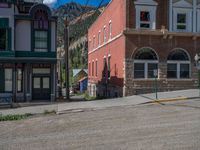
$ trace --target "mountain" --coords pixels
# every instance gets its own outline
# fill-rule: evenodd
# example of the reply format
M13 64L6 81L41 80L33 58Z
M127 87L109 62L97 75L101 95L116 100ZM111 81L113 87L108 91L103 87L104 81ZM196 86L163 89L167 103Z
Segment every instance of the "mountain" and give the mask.
M70 64L71 68L87 68L87 54L88 50L87 39L87 35L88 29L93 23L101 13L104 10L105 6L102 7L98 9L94 7L89 6L85 6L72 2L61 6L58 8L53 10L53 14L58 17L58 29L57 33L58 37L58 47L62 47L63 48L58 48L58 50L62 50L62 57L64 56L63 43L64 43L63 39L64 35L64 20L67 16L67 18L69 22L69 38L70 46L69 50L70 60Z

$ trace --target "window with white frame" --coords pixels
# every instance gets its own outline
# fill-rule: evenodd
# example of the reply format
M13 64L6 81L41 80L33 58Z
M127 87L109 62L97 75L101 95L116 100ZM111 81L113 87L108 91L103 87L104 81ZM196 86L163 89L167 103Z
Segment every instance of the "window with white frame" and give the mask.
M48 14L45 10L39 9L38 9L34 15L34 23L33 21L34 27L34 50L38 52L47 52L49 47L49 42L50 42L48 37L49 35L49 33L48 33L50 29L49 26Z
M98 75L98 60L96 60L96 67L95 65L96 71L96 78Z
M6 67L5 72L5 91L10 92L12 92L12 69L9 68L8 70Z
M191 2L183 0L179 0L179 1L174 2L170 4L170 14L169 18L170 22L170 31L172 26L173 27L173 31L178 32L192 32L193 28L196 28L192 26L195 24L196 24L196 18L192 18L194 17L193 13L193 9L194 10L196 9L192 8L197 6L193 6L193 4ZM196 12L194 12L195 14L196 16ZM195 3L194 5L196 5Z
M103 35L104 39L103 37L104 40L103 40L105 44L106 40L106 29L105 25L103 31Z
M112 22L110 20L109 25L109 39L113 38L112 37Z
M155 1L151 0L145 0L147 1L141 0L137 0L136 2L135 0L136 14L136 28L139 29L156 29L156 13L157 5L158 5Z
M188 19L186 19L187 17L186 13L178 13L177 16L177 29L180 30L186 30L187 24L186 20Z
M174 31L180 32L182 31L187 32L191 32L192 30L192 9L191 11L188 9L174 9Z
M93 49L95 49L96 43L96 39L94 35L93 37Z
M150 28L151 23L150 16L150 12L148 11L140 11L140 28Z
M98 36L98 46L100 46L101 42L101 31L99 31Z
M154 73L156 71L158 71L158 59L156 54L153 49L149 48L142 48L138 50L134 58L134 77L135 79L150 78L155 78Z
M169 54L168 58L167 67L167 78L176 79L185 79L190 78L190 60L188 55L185 51L180 49L177 49L173 51Z
M92 76L94 76L94 61L93 59L92 66Z

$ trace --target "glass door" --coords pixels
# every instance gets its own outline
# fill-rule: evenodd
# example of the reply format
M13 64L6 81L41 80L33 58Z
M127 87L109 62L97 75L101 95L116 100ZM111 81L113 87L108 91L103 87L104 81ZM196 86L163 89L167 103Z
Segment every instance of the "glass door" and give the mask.
M33 77L33 93L32 91L33 100L50 100L50 77Z

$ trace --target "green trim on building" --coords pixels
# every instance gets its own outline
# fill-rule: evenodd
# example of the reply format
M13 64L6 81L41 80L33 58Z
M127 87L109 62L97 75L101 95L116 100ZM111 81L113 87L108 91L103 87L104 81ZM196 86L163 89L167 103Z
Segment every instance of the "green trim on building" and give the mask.
M9 26L9 19L7 18L0 18L0 28L8 28Z
M0 51L0 57L15 57L15 52L13 51Z
M7 31L7 35L8 33L7 38L8 38L7 41L7 49L8 51L12 49L12 28L8 28Z
M32 20L32 17L29 15L16 15L14 16L16 20Z
M38 52L22 51L14 51L16 52L12 51L0 51L0 57L34 57L43 58L41 57L48 58L56 58L56 52Z
M4 68L0 68L0 93L3 93L5 90L5 83L4 85L5 81L5 77Z
M20 51L16 51L15 54L16 57L39 57L52 58L56 58L56 52L34 52Z
M50 53L51 49L51 21L49 21L49 25L48 34L48 50Z

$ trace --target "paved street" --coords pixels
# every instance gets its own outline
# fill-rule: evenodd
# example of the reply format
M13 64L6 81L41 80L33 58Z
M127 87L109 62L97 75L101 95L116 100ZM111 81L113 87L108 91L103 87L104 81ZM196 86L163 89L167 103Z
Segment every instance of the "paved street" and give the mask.
M0 122L0 150L72 150L76 149L85 150L198 150L200 146L200 100L196 99L194 100L184 101L162 104L153 104L134 106L123 106L110 108L106 108L101 110L89 111L59 115L45 116L38 116L26 120L11 122Z

